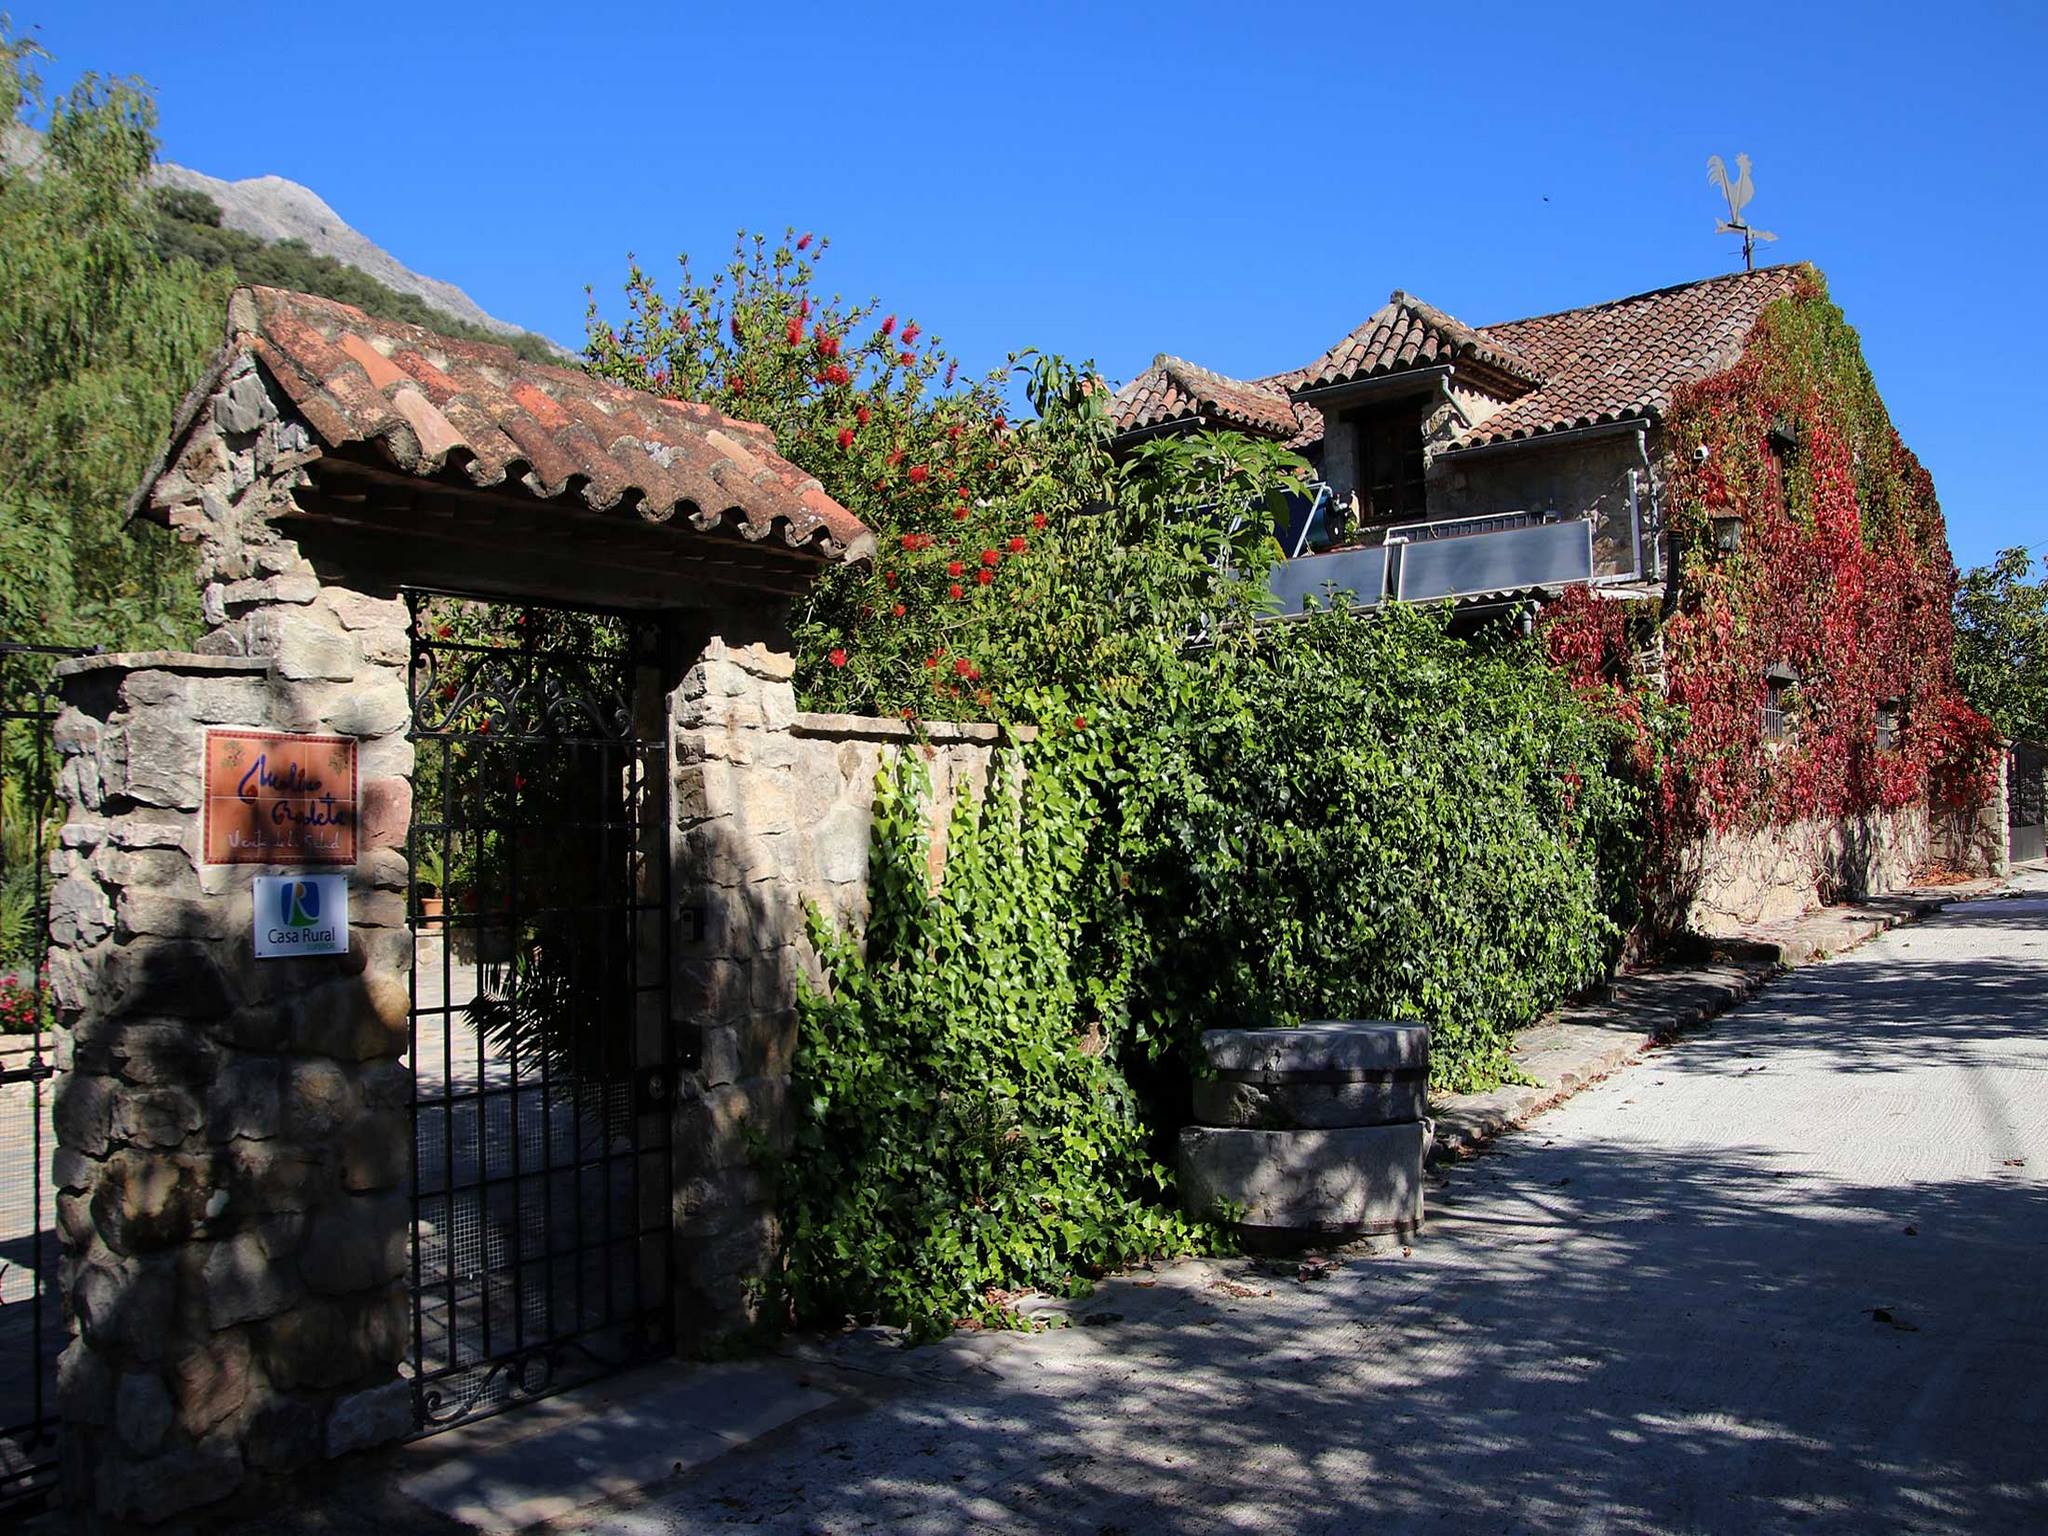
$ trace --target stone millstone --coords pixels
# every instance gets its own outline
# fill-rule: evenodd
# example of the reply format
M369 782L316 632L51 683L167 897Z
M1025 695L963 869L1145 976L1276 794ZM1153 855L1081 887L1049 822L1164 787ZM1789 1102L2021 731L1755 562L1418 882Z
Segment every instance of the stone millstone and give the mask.
M1245 1233L1346 1234L1404 1233L1419 1227L1422 1216L1422 1165L1428 1127L1418 1121L1410 1124L1316 1130L1275 1130L1192 1127L1182 1130L1179 1152L1179 1172L1183 1204L1192 1215L1210 1217L1227 1208Z
M1428 1033L1424 1025L1359 1022L1320 1022L1292 1028L1207 1031L1199 1051L1207 1070L1194 1081L1193 1108L1196 1120L1208 1126L1280 1130L1360 1127L1417 1122L1426 1116Z

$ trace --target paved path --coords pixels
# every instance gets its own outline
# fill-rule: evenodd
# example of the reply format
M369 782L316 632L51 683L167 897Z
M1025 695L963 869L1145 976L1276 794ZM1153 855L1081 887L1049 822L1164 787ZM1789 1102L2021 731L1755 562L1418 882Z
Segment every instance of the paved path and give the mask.
M564 1529L630 1536L736 1527L774 1532L885 1531L1973 1532L2048 1529L2048 879L2031 876L2016 899L1979 901L1790 977L1702 1034L1626 1068L1452 1176L1417 1247L1354 1255L1323 1279L1238 1264L1187 1263L1111 1284L1071 1309L1073 1325L1033 1336L972 1336L909 1352L861 1338L836 1344L811 1378L840 1399L690 1473L634 1507L566 1522Z

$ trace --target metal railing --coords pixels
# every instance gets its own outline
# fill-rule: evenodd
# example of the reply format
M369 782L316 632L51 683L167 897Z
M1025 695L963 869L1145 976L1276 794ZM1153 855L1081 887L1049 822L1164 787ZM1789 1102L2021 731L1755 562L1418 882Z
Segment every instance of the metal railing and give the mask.
M1274 566L1267 585L1285 613L1299 613L1311 597L1325 602L1340 594L1355 608L1372 608L1391 599L1413 602L1460 600L1594 582L1593 519L1584 516L1560 519L1551 514L1520 511L1397 526L1388 530L1383 544L1299 554Z

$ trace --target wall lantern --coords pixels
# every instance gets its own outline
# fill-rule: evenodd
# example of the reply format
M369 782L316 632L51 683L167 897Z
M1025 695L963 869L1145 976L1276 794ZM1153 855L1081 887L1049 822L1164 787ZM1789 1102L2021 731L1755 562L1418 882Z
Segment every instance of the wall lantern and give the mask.
M1720 514L1710 518L1713 547L1718 554L1731 555L1739 552L1742 546L1744 518L1738 514Z

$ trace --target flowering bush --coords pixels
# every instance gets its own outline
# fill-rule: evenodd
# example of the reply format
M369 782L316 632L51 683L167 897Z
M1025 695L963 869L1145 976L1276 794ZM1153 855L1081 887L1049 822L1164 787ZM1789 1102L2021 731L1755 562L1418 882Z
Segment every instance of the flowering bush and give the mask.
M34 1034L50 1027L50 1005L46 983L39 979L34 983L27 983L15 976L0 976L0 1034Z
M1893 429L1851 329L1810 270L1795 293L1770 305L1734 367L1676 391L1666 419L1665 498L1679 571L1676 609L1663 624L1664 696L1627 677L1633 620L1617 606L1576 598L1551 606L1543 626L1550 655L1582 685L1624 689L1640 710L1667 701L1684 715L1656 769L1656 822L1667 844L1701 833L1899 808L1930 796L1981 800L1992 762L1992 732L1956 689L1952 663L1954 573L1932 481ZM1789 736L1773 741L1766 730L1767 673L1785 667L1797 680ZM1741 519L1740 551L1717 554L1710 525L1714 519Z
M1271 533L1255 519L1235 528L1201 510L1221 497L1262 501L1306 468L1293 453L1232 435L1156 447L1126 463L1112 457L1105 395L1091 368L1029 353L1010 358L1034 416L1012 424L1003 399L1004 373L968 382L937 340L873 301L852 306L813 287L824 240L748 238L708 283L696 280L686 258L678 291L667 298L636 264L628 275L625 319L616 325L591 312L587 366L614 382L711 405L775 430L779 452L810 473L878 537L873 561L828 571L796 612L800 692L809 707L930 718L1018 715L1048 685L1083 694L1103 676L1146 665L1149 652L1173 646L1207 614L1252 603L1256 593L1230 573L1264 571Z

